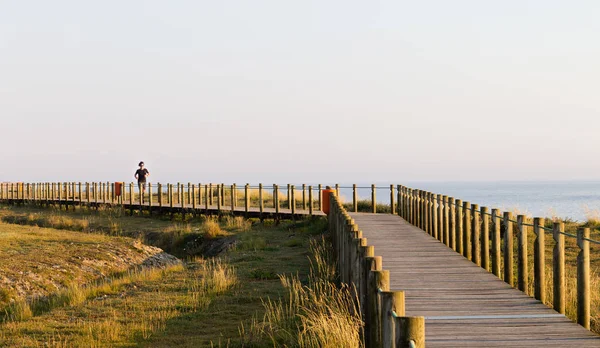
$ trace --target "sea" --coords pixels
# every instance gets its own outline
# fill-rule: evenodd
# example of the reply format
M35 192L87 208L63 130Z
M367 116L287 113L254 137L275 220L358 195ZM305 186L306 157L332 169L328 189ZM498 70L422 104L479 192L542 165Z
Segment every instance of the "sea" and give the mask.
M534 217L557 217L579 221L585 221L591 218L600 219L600 181L501 181L499 182L406 182L401 184L409 187L428 191L449 196L490 208L495 208L505 211L510 211ZM375 183L377 188L376 194L378 203L389 203L390 197L390 185L398 183ZM370 183L357 184L359 199L371 199ZM345 201L352 201L352 184L340 184L340 194Z

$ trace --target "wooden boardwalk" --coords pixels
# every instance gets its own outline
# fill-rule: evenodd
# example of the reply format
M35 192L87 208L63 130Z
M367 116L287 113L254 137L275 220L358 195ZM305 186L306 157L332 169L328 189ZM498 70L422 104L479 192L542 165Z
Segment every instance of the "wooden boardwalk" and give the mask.
M425 316L426 347L600 347L600 336L589 331L531 297L514 288L452 250L417 227L413 226L397 215L356 213L350 213L370 245L374 245L375 255L383 257L383 269L390 271L390 289L405 291L407 316Z
M76 199L56 199L44 200L6 199L0 201L4 203L13 204L35 203L36 204L51 204L65 206L77 206L79 205L93 207L107 206L114 207L121 207L126 210L149 211L156 213L192 213L216 215L219 214L226 214L243 215L249 217L281 219L292 219L307 216L326 216L323 212L319 210L315 207L313 210L297 208L293 210L285 208L262 207L251 206L247 209L243 206L237 206L232 209L230 205L223 205L219 207L218 205L195 205L187 203L174 202L172 205L168 203L161 205L154 201L151 206L148 201L142 204L126 202L122 203L111 202L110 200L94 199L80 201Z

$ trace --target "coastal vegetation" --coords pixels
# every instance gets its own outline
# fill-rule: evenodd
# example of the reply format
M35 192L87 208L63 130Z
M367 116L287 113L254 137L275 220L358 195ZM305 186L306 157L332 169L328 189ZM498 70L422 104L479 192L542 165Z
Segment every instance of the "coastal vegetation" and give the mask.
M322 218L283 222L250 220L239 217L176 216L172 219L127 215L117 209L78 209L74 211L13 206L0 208L0 258L13 260L3 271L11 268L16 274L5 278L22 279L24 274L39 280L44 291L32 293L26 289L20 292L4 284L0 293L0 345L33 347L110 346L194 347L199 346L271 346L276 342L303 347L335 347L340 342L351 342L350 347L359 345L362 324L357 312L351 311L356 302L347 288L336 283L335 271L325 236L326 220ZM180 258L167 262L143 262L152 256L165 254L157 245ZM206 256L206 244L219 251L216 255ZM110 251L133 250L131 258L123 252L110 256ZM129 260L112 268L109 260ZM325 338L334 334L338 337L330 345ZM98 264L98 269L88 270L87 263ZM267 322L272 328L281 325L277 330L267 330ZM148 248L148 255L135 248ZM51 286L41 280L53 279Z

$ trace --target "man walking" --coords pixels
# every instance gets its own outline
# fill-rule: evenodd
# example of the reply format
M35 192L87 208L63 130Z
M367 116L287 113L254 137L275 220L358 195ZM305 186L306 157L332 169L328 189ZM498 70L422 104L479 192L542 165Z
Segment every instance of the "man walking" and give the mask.
M141 195L141 202L143 203L144 199L146 180L150 175L149 171L144 167L144 162L142 161L143 162L139 162L139 169L136 171L134 176L138 182L139 190L139 191Z

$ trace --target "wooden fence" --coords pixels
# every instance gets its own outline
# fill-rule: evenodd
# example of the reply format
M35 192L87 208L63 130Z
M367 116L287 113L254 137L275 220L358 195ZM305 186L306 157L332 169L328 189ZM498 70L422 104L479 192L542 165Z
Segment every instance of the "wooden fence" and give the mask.
M517 215L516 220L511 212L504 212L446 196L399 185L397 189L398 195L397 213L408 222L422 229L438 240L484 269L491 272L512 286L528 294L530 287L530 274L531 270L528 250L529 238L529 229L533 230L534 239L533 262L533 292L533 296L542 302L547 300L545 251L547 234L554 240L552 259L552 300L554 309L564 315L566 310L565 261L565 236L576 239L578 251L577 260L577 323L590 330L590 303L591 299L590 282L590 243L600 244L600 241L590 239L590 228L577 228L577 235L565 233L564 222L555 222L548 227L544 218L539 217L531 218L524 215Z
M235 184L227 185L222 183L194 184L190 183L164 184L146 184L143 190L135 183L88 182L47 182L43 183L0 183L0 201L18 203L31 202L64 206L87 205L97 207L102 204L123 206L133 211L135 209L153 211L165 210L170 211L182 209L210 213L234 212L261 216L265 215L282 216L309 215L322 215L322 202L321 191L324 185L301 185L297 187L291 184L281 187L276 184L269 186L261 184L254 186L247 184L240 186Z
M352 285L356 292L365 324L365 347L425 347L425 327L424 317L405 317L405 310L404 291L390 291L389 271L382 270L382 257L374 255L374 247L370 246L353 220L348 214L341 201L335 194L331 194L330 203L329 226L341 282Z

